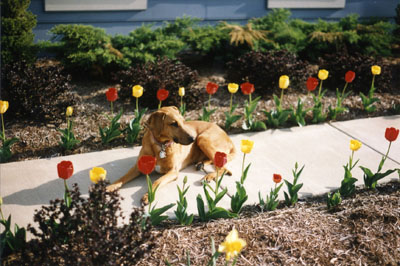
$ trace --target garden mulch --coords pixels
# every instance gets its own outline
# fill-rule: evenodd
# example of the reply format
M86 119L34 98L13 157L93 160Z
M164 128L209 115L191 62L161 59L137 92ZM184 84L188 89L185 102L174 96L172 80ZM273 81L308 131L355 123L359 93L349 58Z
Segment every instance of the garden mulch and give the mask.
M311 198L298 204L292 208L284 207L272 212L261 212L257 206L248 206L240 219L219 220L206 223L196 223L189 227L184 227L176 225L155 230L155 247L136 265L165 265L166 259L173 265L186 265L187 256L189 252L192 265L206 265L211 256L211 237L215 242L216 248L223 242L228 232L234 228L238 230L240 238L246 239L247 245L239 256L237 265L398 265L400 258L400 182L393 182L377 187L376 191L359 190L356 195L343 201L339 209L333 212L327 212L325 198L319 197ZM223 265L224 254L218 260L217 265Z

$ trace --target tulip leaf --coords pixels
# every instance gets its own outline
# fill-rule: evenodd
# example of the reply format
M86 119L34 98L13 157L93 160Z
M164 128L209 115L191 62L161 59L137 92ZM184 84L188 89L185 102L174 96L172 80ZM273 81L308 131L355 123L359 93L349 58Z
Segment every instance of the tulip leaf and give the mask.
M201 220L201 221L205 221L207 220L205 212L204 202L200 194L199 193L196 199L197 203L197 205L198 213Z

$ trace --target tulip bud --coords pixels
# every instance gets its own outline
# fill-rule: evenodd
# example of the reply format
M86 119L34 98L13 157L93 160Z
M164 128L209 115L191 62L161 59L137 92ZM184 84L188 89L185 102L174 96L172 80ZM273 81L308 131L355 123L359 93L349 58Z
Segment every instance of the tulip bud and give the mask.
M371 68L371 71L373 75L380 75L381 73L381 67L377 65L373 65Z
M66 110L66 116L72 116L73 112L73 107L69 106L68 106Z
M90 170L89 175L92 182L96 184L100 181L101 181L105 180L107 172L104 168L100 167L95 167Z
M0 99L0 114L4 114L7 110L9 106L9 102L7 101L1 101Z
M239 87L239 85L235 83L229 83L228 86L228 91L233 94L237 92Z
M318 74L318 78L321 80L326 80L328 78L329 72L327 70L323 69L319 70Z
M132 95L137 98L141 97L143 94L143 87L139 85L136 85L132 87Z
M282 89L287 89L289 85L289 77L286 75L282 75L279 80L279 87Z
M185 88L184 87L180 87L179 90L179 96L183 97L185 94Z

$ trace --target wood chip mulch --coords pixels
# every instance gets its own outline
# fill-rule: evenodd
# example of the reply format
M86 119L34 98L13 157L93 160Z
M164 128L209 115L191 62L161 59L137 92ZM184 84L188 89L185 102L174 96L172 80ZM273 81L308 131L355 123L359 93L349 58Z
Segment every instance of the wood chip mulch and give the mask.
M238 230L240 237L246 240L247 245L238 258L237 265L399 265L400 259L400 183L396 181L379 187L377 191L367 191L363 190L352 198L344 200L339 210L335 212L328 212L325 203L321 197L319 201L313 200L299 203L293 208L284 207L275 211L262 213L254 206L247 209L240 219L219 220L206 223L198 223L188 227L173 225L169 228L160 228L154 232L156 236L155 242L156 246L136 265L165 265L166 259L173 265L186 265L188 251L190 255L191 265L207 265L211 255L211 238L215 240L216 248L223 242L228 232L234 228ZM217 265L224 265L224 255L218 258Z

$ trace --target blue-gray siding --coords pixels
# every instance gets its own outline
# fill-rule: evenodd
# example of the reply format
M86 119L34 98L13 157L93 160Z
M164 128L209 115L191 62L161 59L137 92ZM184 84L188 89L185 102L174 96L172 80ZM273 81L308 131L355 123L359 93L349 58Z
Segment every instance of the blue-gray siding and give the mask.
M148 0L148 7L146 10L132 11L117 11L77 12L44 12L44 0L31 0L30 10L37 15L37 26L34 31L37 40L46 40L50 38L48 30L57 24L64 24L68 23L81 24L89 24L98 27L102 27L110 34L127 34L135 28L145 23L154 23L158 25L165 21L170 21L176 18L186 15L199 18L205 22L214 23L222 20L229 21L244 22L250 18L263 16L270 12L266 7L266 0ZM374 17L382 17L391 19L395 17L395 9L399 1L395 0L346 0L346 5L344 9L291 9L292 17L299 18L310 21L320 18L328 20L336 20L353 13L359 14L361 18Z

